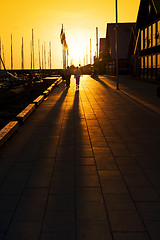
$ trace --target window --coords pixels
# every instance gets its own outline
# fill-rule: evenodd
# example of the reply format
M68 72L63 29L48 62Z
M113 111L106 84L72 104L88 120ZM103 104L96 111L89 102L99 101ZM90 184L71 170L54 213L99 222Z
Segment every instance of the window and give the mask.
M151 42L152 36L151 30L151 26L149 26L148 29L148 48L150 48L152 44Z
M155 22L152 26L152 32L153 30L152 39L152 45L153 47L156 46L156 24Z
M157 68L160 68L160 54L158 54L157 57Z
M157 24L157 45L160 45L160 21L158 21Z
M151 56L148 56L148 68L151 68Z
M145 68L144 67L144 64L143 57L141 57L141 69Z
M144 48L146 49L147 47L147 27L145 30L145 36L144 40L145 44Z
M143 29L141 32L141 50L143 50L143 45L144 47L143 40L144 42L143 37Z
M148 61L147 57L148 56L144 57L145 61L144 59L144 67L147 68L148 68L148 66L147 61L148 63L147 59Z
M153 55L153 65L152 63L154 69L155 67L156 69L156 59L157 55Z

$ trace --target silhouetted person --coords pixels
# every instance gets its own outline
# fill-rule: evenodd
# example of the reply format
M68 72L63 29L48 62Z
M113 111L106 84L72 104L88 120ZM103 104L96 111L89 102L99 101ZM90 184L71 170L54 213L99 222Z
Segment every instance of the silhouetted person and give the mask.
M65 72L66 86L69 87L70 87L70 83L71 73L71 69L70 71L69 66L67 66L67 70L66 68Z
M77 66L77 68L74 73L74 77L76 78L76 90L79 90L79 86L81 73L81 71Z

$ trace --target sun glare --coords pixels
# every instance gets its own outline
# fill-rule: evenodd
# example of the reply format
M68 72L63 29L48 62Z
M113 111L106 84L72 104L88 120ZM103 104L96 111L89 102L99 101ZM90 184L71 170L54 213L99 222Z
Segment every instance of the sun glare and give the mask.
M82 64L83 66L83 60L85 55L88 54L89 48L89 43L88 39L85 38L84 34L81 34L80 33L73 35L74 36L70 39L69 39L68 43L69 47L69 58L72 63L72 64L77 65Z

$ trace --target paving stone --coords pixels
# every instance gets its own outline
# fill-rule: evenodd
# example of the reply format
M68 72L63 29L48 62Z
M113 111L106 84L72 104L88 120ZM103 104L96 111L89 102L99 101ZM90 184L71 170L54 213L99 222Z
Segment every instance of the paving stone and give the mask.
M64 179L59 181L53 182L52 182L50 190L50 194L74 194L74 184L73 179L69 180Z
M54 232L50 233L50 232L48 233L42 233L40 239L41 240L54 240L52 239L61 240L69 240L67 239L71 240L75 240L76 239L74 231L72 234L72 232L68 233L70 232L58 233Z
M140 232L144 232L145 230L143 223L142 223L140 218L136 211L133 211L130 210L126 211L109 211L109 220L110 218L111 227L113 232L128 232L130 231L135 232L133 231Z
M115 158L117 163L118 163L119 166L126 165L137 165L136 161L134 157L117 157Z
M66 172L66 168L68 170L70 170L74 171L74 162L70 162L68 165L68 162L64 161L56 161L54 167L54 171L60 170L58 171L65 170Z
M141 216L142 216L143 220L152 221L160 221L160 202L137 202L136 205L139 211Z
M49 187L50 185L52 175L52 171L53 171L51 167L44 164L39 164L35 166L33 170L27 185L29 187Z
M104 194L104 197L106 205L107 210L114 211L122 211L135 210L135 207L133 202L129 194Z
M1 233L0 234L0 239L2 240L4 237L5 233L3 232Z
M77 219L80 220L86 221L87 220L104 221L106 221L107 220L105 211L104 204L101 202L78 202L77 207Z
M136 233L132 232L134 233L129 233L125 232L127 233L113 233L114 239L115 240L128 240L126 239L133 240L148 240L150 239L147 233L140 233L134 232Z
M119 167L122 173L125 174L138 174L136 175L140 174L139 175L143 174L142 170L141 169L138 165L119 165Z
M20 197L19 195L0 195L0 211L14 211L16 207Z
M76 165L79 166L91 166L95 165L95 163L94 158L76 158Z
M145 224L150 235L152 240L159 240L160 238L160 221L145 221Z
M6 194L10 195L14 194L15 195L21 195L21 194L23 191L25 187L25 183L24 182L20 182L21 181L17 182L4 182L0 187L0 195L8 195Z
M132 156L131 152L130 152L126 149L112 149L113 155L116 157L131 157Z
M91 188L83 187L85 188L79 187L81 188L77 188L76 199L78 201L91 202L98 201L103 202L102 194L101 191L100 187L95 188L89 187Z
M76 169L76 175L96 175L97 173L97 171L96 166L77 166Z
M49 195L47 207L47 211L74 211L75 209L75 195L71 195L68 194L64 195Z
M48 232L74 232L75 230L75 215L74 211L47 211L45 215L44 221L43 224L43 231Z
M145 177L147 176L142 175L138 174L140 175L132 174L128 175L130 174L126 175L123 175L125 181L128 186L151 186L151 184L147 178Z
M102 157L104 158L100 157L100 159L97 159L97 157L95 158L96 160L96 162L98 170L117 170L118 168L116 163L112 157L105 155L107 156Z
M111 234L109 227L109 223L108 225L107 221L95 221L91 220L93 221L78 221L77 224L77 239L80 240L98 240L96 239L103 240L110 240L112 239Z
M80 147L82 148L78 148L76 151L76 157L93 157L93 153L91 148L90 147L86 148L82 147L84 148Z
M101 182L104 181L108 181L106 180L111 181L118 181L118 180L122 181L123 179L120 172L117 170L99 170L98 173L100 177Z
M66 169L55 169L53 173L52 180L52 182L61 181L73 181L74 177L74 170L71 166L71 168L67 169L67 172Z
M76 180L76 186L79 187L99 187L100 185L99 180L97 174L93 175L77 175Z
M13 211L6 211L2 210L4 211L0 211L0 232L5 232L9 226L10 223L13 215Z
M128 193L128 190L126 186L123 181L119 182L121 181L104 181L100 184L102 184L102 190L104 194L107 193L117 193L115 194L122 193Z
M33 221L34 222L15 221L17 222L12 222L7 233L5 237L6 240L18 240L16 239L22 240L20 239L29 240L27 239L37 240L39 239L41 226L41 222L37 222Z
M46 202L47 198L42 195L40 198L40 195L38 194L38 190L37 192L36 190L37 196L31 197L28 191L28 196L25 192L25 194L20 201L17 207L16 212L13 219L15 221L42 221L44 215L46 204ZM43 189L42 192L43 194Z
M137 186L133 187L129 187L130 192L134 201L145 201L143 202L148 201L160 201L160 197L159 194L156 193L155 189L152 188L152 186Z

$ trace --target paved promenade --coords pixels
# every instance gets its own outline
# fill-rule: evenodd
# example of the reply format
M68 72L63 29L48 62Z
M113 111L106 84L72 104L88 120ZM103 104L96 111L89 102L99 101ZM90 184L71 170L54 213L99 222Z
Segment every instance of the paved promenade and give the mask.
M152 109L134 100L124 92L115 90L113 82L104 77L96 80L84 75L81 79L81 84L79 92L75 92L75 79L71 78L71 86L68 90L63 83L57 87L29 118L26 122L0 150L0 240L160 240L160 114ZM144 93L146 98L142 100L148 101L157 95L150 85L143 83L150 94ZM138 87L135 92L128 93L139 98ZM153 105L152 99L149 104ZM127 87L123 90L127 92Z

